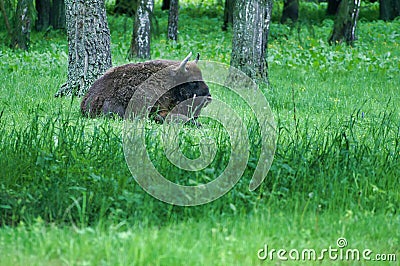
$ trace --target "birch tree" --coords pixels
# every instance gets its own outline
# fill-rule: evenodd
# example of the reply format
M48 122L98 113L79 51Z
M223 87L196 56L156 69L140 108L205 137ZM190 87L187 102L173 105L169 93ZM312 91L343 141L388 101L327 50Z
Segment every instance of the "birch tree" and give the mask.
M151 30L151 16L153 11L154 5L154 0L139 0L138 3L135 19L133 30L132 38L129 55L129 58L133 58L135 57L145 59L150 59L150 52Z
M267 80L267 63L266 59L267 53L267 45L269 29L270 25L273 0L236 0L234 6L233 29L233 40L231 62L232 66L239 69L252 78Z
M347 44L352 45L356 39L356 28L358 16L360 5L361 0L341 0L338 8L338 12L335 20L333 30L329 40L329 44L342 43L344 40Z
M21 49L28 50L30 41L31 21L31 13L32 3L28 0L19 0L17 4L17 8L15 18L14 26L14 30L12 42L12 47Z

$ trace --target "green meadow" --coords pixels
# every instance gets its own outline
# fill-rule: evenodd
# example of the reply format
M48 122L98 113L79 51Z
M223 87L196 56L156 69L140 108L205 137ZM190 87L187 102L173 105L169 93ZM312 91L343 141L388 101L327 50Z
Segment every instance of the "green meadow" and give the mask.
M278 24L281 6L278 2L274 8L268 47L269 84L258 83L259 88L268 101L276 123L276 150L272 165L262 185L252 193L248 187L260 155L260 126L255 123L250 106L222 87L210 85L212 97L224 100L243 117L249 137L249 159L241 179L227 194L210 203L192 207L173 206L153 198L138 185L128 168L123 151L123 120L103 118L87 119L80 114L80 99L75 97L55 98L54 94L67 78L68 56L66 35L63 31L32 32L30 51L12 51L3 41L0 55L0 265L232 265L309 264L330 265L334 263L346 265L368 264L380 259L382 264L396 265L400 259L400 21L386 22L377 20L378 4L362 4L355 46L329 46L327 40L333 26L333 19L324 17L326 5L301 2L300 22L293 26ZM178 43L168 42L166 36L168 13L160 11L161 1L156 1L152 47L152 58L182 60L190 51L201 54L200 60L229 64L233 31L221 32L223 9L215 0L181 3ZM201 128L186 125L178 137L183 154L192 160L200 156L200 142L205 136L213 139L217 144L216 158L208 168L193 172L172 167L165 155L158 134L163 126L150 121L145 122L149 133L146 139L149 155L157 170L174 182L187 185L203 184L217 178L227 166L231 149L228 134L219 123L204 118ZM113 66L129 63L127 56L132 32L132 19L109 14L108 21L112 37ZM359 249L360 259L345 257L347 249ZM301 259L302 250L316 250L315 257ZM344 237L348 244L339 248L337 240ZM259 259L267 247L269 256L264 260ZM279 249L286 249L286 254L280 253L288 262L278 256ZM0 37L6 39L6 29L1 28ZM337 249L337 253L322 252L331 249ZM294 248L301 254L296 258Z

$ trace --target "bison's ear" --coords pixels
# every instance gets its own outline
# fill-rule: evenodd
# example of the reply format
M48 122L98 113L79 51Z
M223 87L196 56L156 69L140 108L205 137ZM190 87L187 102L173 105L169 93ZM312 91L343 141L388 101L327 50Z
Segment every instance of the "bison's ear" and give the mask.
M198 52L195 60L196 61L194 61L196 65L198 63L200 56L200 55Z
M181 62L177 70L181 71L182 72L187 72L186 65L187 64L189 60L192 55L192 52L190 52L186 58Z

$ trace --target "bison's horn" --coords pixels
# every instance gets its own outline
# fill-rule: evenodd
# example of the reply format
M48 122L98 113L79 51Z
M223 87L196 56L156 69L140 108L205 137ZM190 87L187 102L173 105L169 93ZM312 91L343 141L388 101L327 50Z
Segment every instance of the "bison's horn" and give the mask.
M183 60L179 66L179 70L181 71L185 71L183 72L187 71L186 69L186 65L192 55L192 52L190 52L187 57Z
M200 55L198 52L195 60L195 64L197 64L199 60L200 56Z

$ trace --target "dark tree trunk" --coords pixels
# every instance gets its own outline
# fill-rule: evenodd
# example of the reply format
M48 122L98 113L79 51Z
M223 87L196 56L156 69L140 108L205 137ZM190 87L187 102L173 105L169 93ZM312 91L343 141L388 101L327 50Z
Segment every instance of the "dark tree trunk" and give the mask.
M170 7L170 0L163 0L161 9L164 10L168 10Z
M168 26L168 39L176 41L178 36L178 16L179 4L179 0L171 0L170 5L169 15Z
M329 44L342 43L344 40L347 44L352 45L356 39L356 34L355 34L358 16L360 4L361 0L342 0L339 6L338 12L335 20L332 34L329 39Z
M65 1L63 0L53 0L53 3L51 8L50 17L50 23L54 29L65 29L66 25L66 18L65 5Z
M15 18L14 31L13 36L12 47L19 48L24 50L28 50L30 41L31 19L30 15L31 13L30 9L32 6L29 0L19 0L17 6Z
M143 59L150 59L150 52L151 30L151 17L154 5L154 0L139 0L137 9L136 14L135 22L132 36L132 40L129 54L129 58L133 58L135 57Z
M298 20L299 8L299 1L297 0L285 0L284 3L283 10L282 14L281 21L282 24L286 22L289 18L292 22L296 22Z
M110 34L107 22L106 13L104 5L104 0L66 0L66 20L68 40L68 78L67 83L62 86L55 96L74 95L83 96L97 78L113 65L111 64L110 41Z
M336 14L338 10L339 5L341 1L342 0L328 0L327 10L327 14L330 15L336 15Z
M380 0L380 19L384 20L385 21L390 21L392 20L398 16L400 16L400 0Z
M267 68L268 68L266 59L267 53L267 46L273 0L237 0L234 7L233 30L233 40L231 62L231 66L239 69L252 78L267 80Z
M50 24L50 14L51 0L35 0L36 6L37 16L37 20L35 25L35 29L38 31L46 30L49 26Z
M138 0L116 0L116 3L114 9L114 13L117 14L125 14L131 17L132 17L135 15L135 11L137 7L137 4Z
M228 25L233 23L233 11L234 1L236 0L225 0L224 13L224 22L222 28L223 31L225 31L228 29Z

